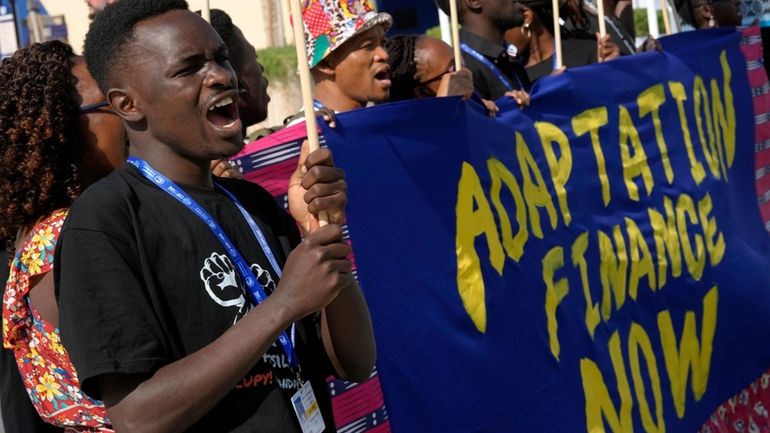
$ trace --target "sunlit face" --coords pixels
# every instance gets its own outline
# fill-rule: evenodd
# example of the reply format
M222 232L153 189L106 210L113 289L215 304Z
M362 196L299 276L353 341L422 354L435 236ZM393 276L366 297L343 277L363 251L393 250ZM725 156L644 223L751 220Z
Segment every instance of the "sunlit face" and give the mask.
M80 171L89 178L95 180L105 176L125 163L127 156L127 150L124 124L118 115L107 106L87 108L107 101L90 74L82 58L77 57L74 61L72 72L76 79L76 86L80 99L80 107L87 107L80 112L77 120L77 124L80 143L83 147L82 160L80 164Z
M230 55L230 61L237 75L240 95L239 110L242 122L246 127L263 121L267 116L268 105L270 98L267 93L268 82L263 73L264 69L258 61L255 48L247 41L239 27L234 27L235 46Z
M142 125L135 126L185 159L199 162L228 157L238 152L242 146L242 126L237 107L239 101L236 76L229 62L227 48L213 28L199 16L187 10L174 10L139 23L136 27L131 44L127 49L136 50L136 58L141 60L127 64L120 79L125 83L125 91L143 117Z
M433 96L437 94L441 83L441 79L445 74L454 70L454 54L452 48L440 39L425 36L418 39L415 46L415 64L417 71L416 78L419 83L429 89Z
M327 61L334 70L334 81L336 85L346 97L354 101L363 107L369 102L380 103L388 100L391 83L389 76L388 54L384 46L385 30L382 25L377 25L345 42L328 56Z

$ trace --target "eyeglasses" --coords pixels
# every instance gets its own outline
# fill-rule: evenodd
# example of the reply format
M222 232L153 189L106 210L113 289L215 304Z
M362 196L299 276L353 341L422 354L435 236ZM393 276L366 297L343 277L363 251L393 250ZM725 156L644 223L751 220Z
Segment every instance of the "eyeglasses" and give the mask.
M424 85L429 84L436 81L440 80L447 74L455 72L455 68L452 64L447 70L429 79L422 81L421 81L417 84Z
M104 102L95 103L86 105L79 107L78 111L81 113L87 113L92 112L104 107L109 107L110 103L106 101L102 101Z

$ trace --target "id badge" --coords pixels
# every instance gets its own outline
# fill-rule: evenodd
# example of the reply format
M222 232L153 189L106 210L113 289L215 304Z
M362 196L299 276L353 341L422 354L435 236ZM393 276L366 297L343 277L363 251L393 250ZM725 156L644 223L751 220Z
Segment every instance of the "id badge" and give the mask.
M306 380L300 390L295 393L291 398L291 402L303 433L322 433L326 427L310 382Z

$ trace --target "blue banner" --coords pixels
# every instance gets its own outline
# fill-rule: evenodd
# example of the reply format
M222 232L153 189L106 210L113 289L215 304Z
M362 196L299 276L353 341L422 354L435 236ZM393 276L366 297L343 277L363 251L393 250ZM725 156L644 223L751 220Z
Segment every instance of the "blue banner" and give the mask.
M373 316L378 348L378 364L393 432L695 432L716 407L770 368L770 246L759 216L753 178L754 116L739 32L720 30L684 34L664 40L665 51L628 57L544 79L534 89L531 106L524 111L505 103L498 118L489 118L476 104L446 97L391 104L339 115L336 128L323 131L338 164L346 170L349 187L349 225L361 282Z

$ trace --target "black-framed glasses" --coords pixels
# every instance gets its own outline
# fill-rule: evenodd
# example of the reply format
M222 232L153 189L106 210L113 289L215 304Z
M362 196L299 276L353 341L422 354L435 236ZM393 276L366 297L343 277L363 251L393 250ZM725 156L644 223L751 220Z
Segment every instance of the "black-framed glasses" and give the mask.
M86 105L79 107L79 112L82 113L86 113L94 111L104 107L109 107L109 102L105 101L97 103L95 103Z
M422 85L426 85L436 81L440 80L447 74L455 72L455 68L453 63L446 71L444 71L437 75L429 79L422 81L421 80L418 84Z

